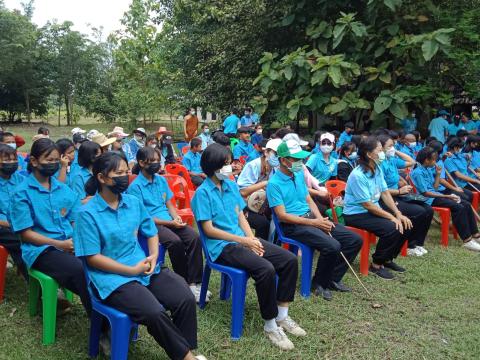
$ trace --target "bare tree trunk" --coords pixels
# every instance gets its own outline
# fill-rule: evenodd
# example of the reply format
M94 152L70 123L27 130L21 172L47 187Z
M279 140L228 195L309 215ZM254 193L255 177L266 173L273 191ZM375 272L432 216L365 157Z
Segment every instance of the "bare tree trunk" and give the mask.
M58 125L60 128L61 124L61 103L59 100L58 107Z
M26 109L26 112L28 124L32 123L31 122L31 117L30 100L29 93L27 89L25 89L24 93Z
M146 113L143 113L143 123L145 129L147 124L146 121Z
M70 118L71 116L70 111L69 100L69 96L67 95L65 95L66 114L67 124L67 126L70 125Z

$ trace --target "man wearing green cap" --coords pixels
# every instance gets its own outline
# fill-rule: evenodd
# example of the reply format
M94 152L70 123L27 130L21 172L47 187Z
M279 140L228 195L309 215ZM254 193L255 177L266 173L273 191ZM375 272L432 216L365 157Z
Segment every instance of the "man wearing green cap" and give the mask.
M277 154L280 159L280 170L275 173L267 185L267 196L269 204L275 212L286 236L301 242L320 252L316 269L312 281L312 288L317 296L321 296L326 300L332 300L331 290L345 292L352 291L341 282L348 268L340 254L342 251L349 262L353 262L362 246L362 239L356 234L350 231L340 224L334 224L327 218L323 218L309 194L304 178L303 167L303 160L311 154L303 150L295 140L289 140L280 144L277 150Z

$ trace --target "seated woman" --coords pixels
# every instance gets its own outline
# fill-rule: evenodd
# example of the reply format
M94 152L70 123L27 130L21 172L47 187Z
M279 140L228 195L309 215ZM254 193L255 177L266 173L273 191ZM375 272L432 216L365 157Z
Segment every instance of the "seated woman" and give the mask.
M316 179L322 184L331 178L337 176L337 172L338 158L331 156L332 152L335 147L335 138L333 134L329 133L323 133L320 138L320 153L315 154L310 157L307 162L306 165L309 170Z
M351 172L355 168L357 159L358 159L358 155L356 149L357 149L356 145L352 142L347 141L341 146L339 157L337 171L337 179L346 182Z
M465 143L465 147L463 149L463 153L468 154L469 158L469 167L475 172L476 176L480 176L480 136L476 135L469 135Z
M26 280L28 280L28 276L25 264L22 259L21 244L19 236L12 231L10 223L8 219L12 199L18 185L24 181L25 177L18 173L18 159L16 150L12 147L5 144L0 144L0 245L6 248L9 254L12 258L15 264Z
M201 166L204 172L208 177L197 190L192 201L192 207L198 224L204 232L208 256L217 263L245 270L254 280L261 314L265 322L264 329L267 336L273 344L284 350L290 350L295 347L283 331L284 330L296 336L306 336L305 331L288 316L288 305L294 300L298 270L297 258L287 250L254 236L243 212L245 204L236 184L229 179L232 173L231 163L232 157L230 150L219 144L212 144L206 148L202 155Z
M148 331L171 359L185 359L192 360L196 358L190 350L197 348L197 325L195 300L183 278L165 268L160 269L157 262L159 248L157 230L151 218L142 203L134 196L122 194L128 188L128 165L125 157L118 153L107 152L94 161L92 170L93 174L87 183L87 193L94 196L79 212L74 234L75 254L80 257L85 257L93 290L104 303L129 315L132 321L146 326ZM149 256L145 255L137 240L137 231L148 238ZM167 310L171 313L171 317L167 314Z
M411 236L408 240L408 248L407 252L409 256L422 256L428 252L424 247L424 243L433 218L433 209L427 204L422 204L409 202L404 196L412 192L412 187L399 175L399 169L403 169L414 165L415 161L407 155L401 152L395 150L393 140L387 135L379 135L378 140L382 145L386 158L380 165L389 191L401 213L410 219L413 225ZM384 210L388 211L388 209L383 201L379 202Z
M59 168L60 155L57 147L53 141L47 138L43 138L34 142L31 149L28 170L30 174L22 183L17 186L12 198L10 212L10 224L14 232L21 235L22 241L22 257L27 267L37 270L53 278L60 286L72 291L79 296L88 314L91 312L91 305L81 261L73 255L74 249L72 238L73 232L72 224L76 219L76 215L80 205L79 197L66 185L58 181L54 176Z
M60 168L54 176L61 182L70 185L71 179L71 165L75 158L75 150L74 143L70 140L65 138L63 139L59 139L56 144L60 153Z
M386 280L390 280L395 277L388 269L398 272L402 272L406 270L392 261L398 256L405 241L411 237L412 222L402 214L395 204L389 191L380 166L381 161L386 159L380 142L372 135L361 142L358 152L359 156L358 165L353 171L348 179L344 201L345 205L343 213L346 225L366 230L373 233L379 238L374 253L372 257L373 261L368 271ZM381 198L388 211L383 210L379 203Z
M172 202L173 194L168 185L166 179L157 174L160 168L160 150L149 147L145 147L138 150L136 157L137 163L134 172L140 171L137 177L129 187L127 193L138 198L146 208L149 215L155 223L160 241L168 250L173 269L178 274L184 278L198 302L199 298L203 273L203 263L201 243L198 236L192 228L185 223L177 213L176 209Z
M445 194L445 188L441 183L441 178L442 168L436 162L438 158L438 151L428 146L419 152L417 156L417 167L412 171L411 178L418 192L427 198L426 202L431 206L444 207L451 209L452 220L463 242L466 249L474 251L480 251L480 234L478 230L475 217L470 203L453 193Z
M82 202L82 203L86 203L91 198L87 194L85 190L85 185L91 177L92 168L94 160L101 155L102 151L100 145L92 141L89 141L82 143L79 149L78 161L79 167L75 173L71 175L72 178L70 186L74 192L78 194Z

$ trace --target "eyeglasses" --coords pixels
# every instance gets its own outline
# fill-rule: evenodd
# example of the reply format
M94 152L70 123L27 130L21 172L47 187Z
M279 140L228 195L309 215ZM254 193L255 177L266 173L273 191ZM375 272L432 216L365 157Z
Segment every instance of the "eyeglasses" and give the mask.
M332 145L333 143L329 140L322 140L321 143L321 145Z

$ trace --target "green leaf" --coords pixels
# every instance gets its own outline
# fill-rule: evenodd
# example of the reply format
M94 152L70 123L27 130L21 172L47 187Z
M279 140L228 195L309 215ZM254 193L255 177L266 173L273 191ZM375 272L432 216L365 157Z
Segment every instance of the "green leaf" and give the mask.
M380 96L375 100L374 105L374 109L377 114L379 114L383 112L390 107L390 106L392 102L392 98L390 97L386 97Z
M311 85L313 86L318 85L322 85L324 82L327 76L328 75L326 70L318 70L316 71L315 71L311 79Z
M384 0L384 4L392 11L395 11L396 9L396 7L400 6L402 2L402 0Z
M340 44L343 39L343 38L345 34L345 32L341 32L343 33L339 36L340 37L334 38L332 46L334 50L339 44Z
M287 106L286 104L287 109L289 109L296 105L299 105L299 99L297 98L295 98L291 100L287 103Z
M334 39L336 39L341 36L343 37L344 32L347 25L348 24L339 24L335 25L333 32Z
M325 107L324 112L327 114L336 114L341 112L345 110L347 107L348 106L346 102L342 100L334 104L330 104Z
M363 37L367 35L367 33L365 25L360 22L353 22L352 24L351 22L351 27L352 31L355 35L359 37Z
M312 101L311 97L305 97L302 101L302 105L305 106L309 106L311 105L313 101Z
M380 75L379 78L382 82L389 84L391 83L391 74L390 72L386 72L386 73Z
M292 67L290 66L286 66L288 67L285 67L283 71L284 71L285 78L290 81L292 78L293 74Z
M337 66L330 66L328 70L328 75L334 85L335 86L339 87L338 86L341 82L342 78L341 69Z
M394 36L398 34L399 29L399 25L397 24L393 24L387 27L387 29L388 33L392 36Z
M390 106L389 109L390 113L396 117L397 119L401 119L405 118L408 114L408 111L405 104L398 104L397 102L393 102Z
M284 18L283 17L282 23L281 21L282 26L288 26L292 24L295 18L295 14L292 14L288 16Z
M289 109L288 115L291 120L294 120L296 117L298 113L299 109L299 104L297 104L293 106Z
M423 56L426 61L430 61L437 52L439 48L439 46L437 42L432 40L427 40L423 42L422 46Z
M441 33L435 36L435 40L439 43L443 45L450 45L450 36L449 36L446 34Z

